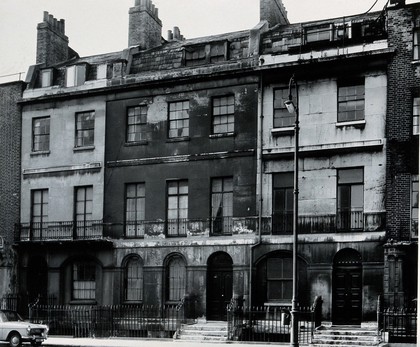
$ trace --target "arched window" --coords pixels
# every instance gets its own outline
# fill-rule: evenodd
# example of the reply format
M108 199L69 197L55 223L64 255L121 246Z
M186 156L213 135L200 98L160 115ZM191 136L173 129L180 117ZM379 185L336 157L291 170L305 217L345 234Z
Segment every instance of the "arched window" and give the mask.
M167 300L172 301L178 301L182 299L185 295L186 281L186 267L185 262L181 256L174 256L169 260L167 267Z
M143 301L143 264L142 260L138 257L131 257L127 262L125 268L125 277L124 290L125 290L124 297L125 301Z

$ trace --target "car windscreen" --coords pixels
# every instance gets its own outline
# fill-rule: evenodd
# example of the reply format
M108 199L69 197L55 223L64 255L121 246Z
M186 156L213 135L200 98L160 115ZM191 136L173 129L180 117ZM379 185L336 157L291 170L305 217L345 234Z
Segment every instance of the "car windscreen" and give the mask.
M22 320L22 319L17 312L11 311L0 311L0 321L4 322L11 321L18 321Z

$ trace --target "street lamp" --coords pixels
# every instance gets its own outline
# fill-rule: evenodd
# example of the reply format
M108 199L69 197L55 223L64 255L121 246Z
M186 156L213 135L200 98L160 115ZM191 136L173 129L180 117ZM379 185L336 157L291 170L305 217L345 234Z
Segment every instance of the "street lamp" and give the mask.
M298 87L294 75L290 78L289 85L289 100L285 101L284 103L289 113L295 114L295 123L294 132L295 136L294 161L294 194L293 225L293 260L292 258L293 266L293 291L292 296L291 319L292 328L291 335L290 345L294 347L299 347L298 334L298 289L297 285L298 281L297 248L298 242L298 193L299 195L298 182L299 138L299 112ZM293 102L292 93L292 85L294 85L296 93L296 106Z

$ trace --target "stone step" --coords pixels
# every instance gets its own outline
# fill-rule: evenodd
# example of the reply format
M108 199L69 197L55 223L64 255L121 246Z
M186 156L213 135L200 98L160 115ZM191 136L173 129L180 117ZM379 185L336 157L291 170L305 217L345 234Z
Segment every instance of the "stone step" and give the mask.
M376 346L379 342L375 340L361 340L353 339L355 340L343 339L322 339L314 338L312 341L313 344L323 344L332 346L333 345L343 345L343 344L355 346Z
M194 324L196 325L184 325L183 324L182 329L187 330L206 331L218 330L221 331L227 331L227 325L220 326L216 325L200 325Z
M181 329L180 334L184 335L192 335L211 336L227 336L227 331L213 330L197 330L185 329Z
M356 338L371 339L377 337L377 333L375 332L371 334L361 334L363 333L357 334L352 334L338 333L327 331L329 332L321 332L323 333L314 332L314 336L319 337L339 338L346 338L351 339Z
M180 337L176 340L189 341L227 341L227 336L214 336L190 335L180 335Z
M331 327L322 327L315 330L311 346L316 347L333 347L337 346L352 347L371 347L379 345L379 340L376 329L357 326L333 326Z
M227 322L210 321L212 322L199 322L195 324L183 324L177 336L177 341L185 341L208 342L227 342Z

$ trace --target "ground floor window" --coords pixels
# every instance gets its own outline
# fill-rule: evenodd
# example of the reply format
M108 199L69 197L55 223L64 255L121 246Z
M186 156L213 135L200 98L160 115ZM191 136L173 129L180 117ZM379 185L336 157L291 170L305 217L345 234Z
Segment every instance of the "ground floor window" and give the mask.
M167 300L172 301L179 301L183 298L185 294L186 284L186 269L185 262L181 256L174 256L169 260L167 267Z
M131 257L127 262L125 269L125 301L143 301L143 263L141 259L137 257Z
M72 272L73 278L73 300L94 300L96 297L96 265L91 262L77 262L73 264Z

